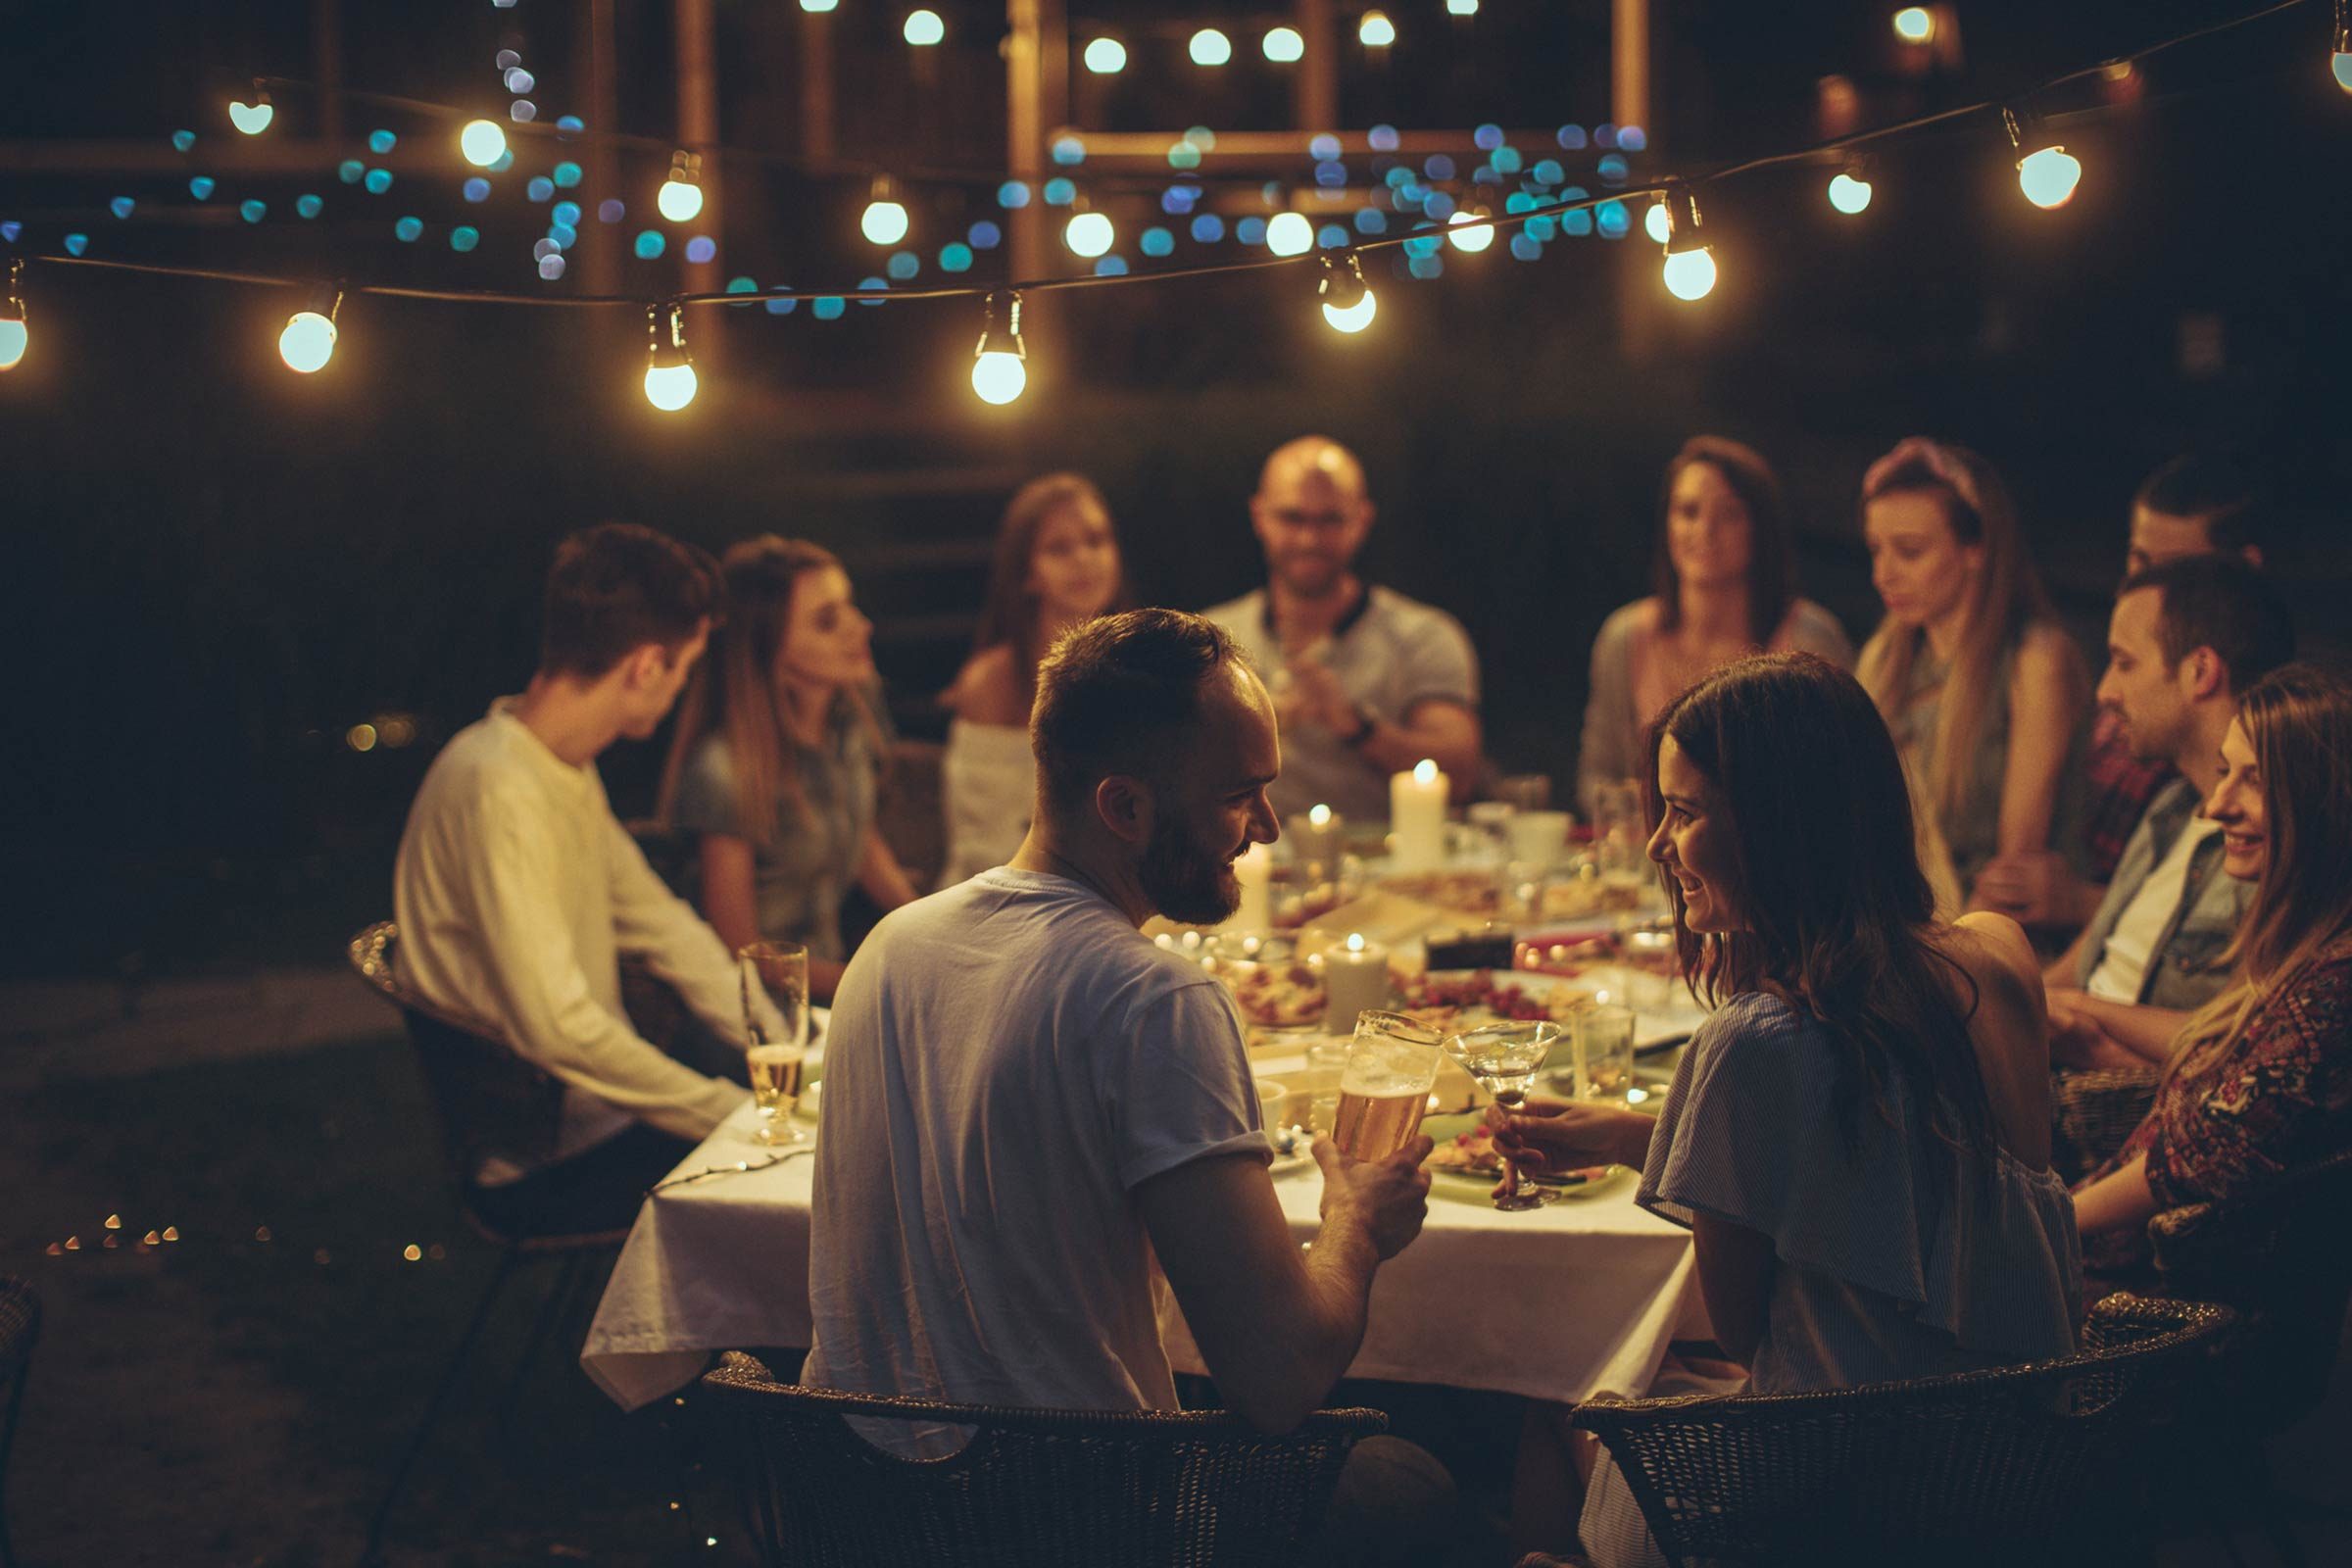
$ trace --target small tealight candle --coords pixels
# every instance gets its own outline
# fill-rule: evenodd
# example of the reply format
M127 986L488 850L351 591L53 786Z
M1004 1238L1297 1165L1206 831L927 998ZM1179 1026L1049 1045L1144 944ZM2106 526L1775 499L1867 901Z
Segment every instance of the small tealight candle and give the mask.
M1235 915L1229 923L1236 930L1262 932L1271 928L1271 856L1268 845L1253 842L1232 864L1241 890L1241 900Z
M1296 860L1302 864L1322 867L1327 877L1336 871L1344 842L1344 819L1327 805L1318 804L1302 814L1291 817L1287 829Z
M1432 760L1424 759L1409 771L1392 774L1392 864L1399 871L1432 870L1444 863L1446 812L1450 781Z
M1386 949L1356 933L1350 933L1344 942L1328 948L1322 956L1327 1004L1324 1025L1326 1033L1337 1036L1350 1035L1361 1011L1386 1007L1390 990Z

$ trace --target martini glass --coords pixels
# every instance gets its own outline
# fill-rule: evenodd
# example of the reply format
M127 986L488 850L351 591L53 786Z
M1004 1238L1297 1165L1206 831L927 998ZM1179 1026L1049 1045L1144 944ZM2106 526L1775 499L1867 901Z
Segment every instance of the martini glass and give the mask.
M1526 1021L1512 1020L1477 1027L1449 1037L1444 1048L1507 1110L1520 1108L1543 1064L1560 1038L1560 1027L1547 1020ZM1524 1176L1498 1152L1510 1196L1495 1196L1493 1206L1504 1210L1531 1209L1548 1201L1548 1195Z

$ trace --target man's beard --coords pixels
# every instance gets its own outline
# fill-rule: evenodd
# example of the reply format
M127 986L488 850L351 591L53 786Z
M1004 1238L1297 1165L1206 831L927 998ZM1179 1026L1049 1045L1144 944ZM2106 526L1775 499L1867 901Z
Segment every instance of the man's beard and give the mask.
M1168 919L1194 925L1214 925L1231 916L1240 906L1241 889L1229 857L1206 853L1189 839L1180 823L1165 814L1156 819L1138 870L1139 885L1153 908Z

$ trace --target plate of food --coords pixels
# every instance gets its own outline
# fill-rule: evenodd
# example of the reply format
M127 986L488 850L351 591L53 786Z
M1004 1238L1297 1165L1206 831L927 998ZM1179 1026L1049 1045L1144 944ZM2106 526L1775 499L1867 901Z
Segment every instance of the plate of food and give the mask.
M1484 1119L1478 1115L1426 1118L1422 1130L1436 1139L1436 1148L1423 1164L1433 1175L1432 1195L1467 1201L1486 1201L1501 1173L1501 1162ZM1578 1169L1521 1177L1551 1192L1555 1200L1581 1199L1616 1189L1630 1172L1625 1166L1603 1164Z

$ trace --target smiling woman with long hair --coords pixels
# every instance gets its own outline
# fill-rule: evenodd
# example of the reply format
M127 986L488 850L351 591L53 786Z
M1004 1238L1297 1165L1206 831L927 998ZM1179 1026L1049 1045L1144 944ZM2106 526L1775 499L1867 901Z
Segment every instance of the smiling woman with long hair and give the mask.
M814 543L764 535L733 545L721 559L729 610L682 702L657 810L662 822L696 841L688 879L707 919L731 949L760 938L798 942L808 947L811 995L829 1000L845 957L839 916L844 894L856 883L884 910L912 900L915 892L874 824L885 745L875 709L869 622L858 609L839 559Z
M2030 558L2007 491L1986 460L1957 445L1912 436L1872 465L1861 486L1864 534L1886 615L1862 651L1857 670L1896 740L1912 787L1924 863L1947 913L1965 906L1987 860L2074 843L2080 808L2080 750L2091 705L2083 657L2053 615Z
M1645 1147L1639 1203L1693 1230L1699 1282L1719 1343L1747 1367L1754 1392L1788 1393L1906 1379L2066 1353L2081 1307L2081 1257L2066 1187L2049 1169L2048 1065L2038 969L2020 928L1989 912L1943 924L1916 857L1907 783L1886 728L1856 679L1814 656L1793 654L1751 657L1705 677L1671 702L1652 733L1656 824L1649 846L1673 905L1685 977L1717 1008L1691 1039ZM1622 1480L1604 1465L1587 1497L1584 1544L1595 1562L1640 1560L1650 1546ZM1556 1101L1499 1120L1497 1144L1552 1161L1547 1119L1569 1120Z
M2076 1210L2086 1243L2103 1268L2126 1270L2146 1262L2145 1222L2161 1208L2227 1199L2246 1187L2352 1148L2352 794L2343 769L2352 753L2352 685L2311 665L2290 663L2248 688L2222 744L2224 775L2201 809L2225 833L2224 870L2258 889L2225 961L2233 966L2230 983L2179 1029L2152 1109L2116 1155L2077 1189Z
M1843 629L1830 611L1795 594L1789 522L1782 485L1768 462L1752 448L1725 438L1702 434L1689 439L1669 462L1662 490L1652 568L1653 593L1611 613L1594 640L1578 769L1580 799L1590 812L1599 785L1640 774L1646 727L1672 697L1713 668L1756 651L1805 651L1849 668L1855 655Z

